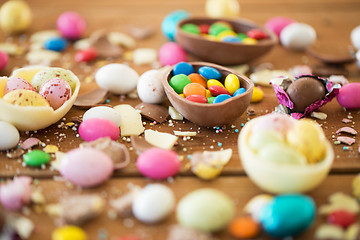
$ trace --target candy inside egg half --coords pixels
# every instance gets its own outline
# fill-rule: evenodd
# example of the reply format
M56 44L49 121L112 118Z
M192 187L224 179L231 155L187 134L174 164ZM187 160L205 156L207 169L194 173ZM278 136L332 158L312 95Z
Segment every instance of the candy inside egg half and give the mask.
M75 74L68 70L67 71L69 76L75 83L75 87L71 97L60 107L56 110L49 106L21 106L12 104L7 102L3 99L4 95L4 88L6 83L8 79L7 77L0 77L0 120L6 121L14 125L18 130L25 131L32 131L42 129L47 127L61 119L71 108L77 97L79 92L80 86L80 82L78 78ZM22 69L18 69L17 71L20 72L26 76L27 74L26 70ZM29 67L29 75L33 74L33 69ZM15 71L12 76L16 76Z

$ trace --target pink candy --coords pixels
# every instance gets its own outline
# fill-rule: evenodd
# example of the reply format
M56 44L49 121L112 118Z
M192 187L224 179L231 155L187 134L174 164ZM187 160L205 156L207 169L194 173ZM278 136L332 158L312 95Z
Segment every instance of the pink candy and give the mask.
M145 176L154 179L165 179L174 175L180 170L181 163L177 155L174 151L164 149L156 148L151 148L140 155L137 160L137 167L140 172Z
M296 21L290 18L278 16L270 19L265 23L265 27L269 30L273 32L279 37L282 30L288 25L292 23L295 23Z
M28 90L35 91L35 90L31 84L26 80L22 78L16 77L12 77L10 78L9 78L5 85L4 91L4 95L10 92L15 90L22 89Z
M60 171L61 175L74 184L83 187L91 187L96 186L102 183L110 178L113 172L114 168L113 162L108 155L101 151L96 149L90 148L78 148L66 153L62 159L60 165Z
M186 62L187 60L187 56L185 51L181 46L176 43L172 42L168 42L161 47L158 54L160 63L164 66L168 65L172 65L176 64L180 62Z
M55 110L62 106L66 101L70 99L71 95L71 88L69 84L64 80L59 78L54 78L49 80L42 84L40 88L39 93L41 95L48 101L50 106Z
M14 178L14 180L5 184L0 186L0 200L3 206L7 209L13 211L17 211L30 202L31 196L31 185L32 179L29 177L24 176L20 177Z
M79 133L81 138L88 142L93 141L99 138L105 137L109 137L114 141L118 139L120 132L119 127L113 122L109 120L101 118L91 118L82 122L79 127Z
M337 100L340 105L345 108L350 109L359 109L360 107L360 83L350 83L341 87L338 95L337 96Z
M68 38L66 39L74 40L78 39L82 36L86 29L86 23L83 17L77 13L75 12L66 12L62 14L61 14L57 20L57 29L59 30L63 37Z
M2 51L0 51L0 71L4 69L7 66L9 57L8 58L8 54Z
M78 62L89 62L93 60L97 57L98 54L96 49L92 48L88 48L88 49L81 50L76 53L75 56L75 60Z

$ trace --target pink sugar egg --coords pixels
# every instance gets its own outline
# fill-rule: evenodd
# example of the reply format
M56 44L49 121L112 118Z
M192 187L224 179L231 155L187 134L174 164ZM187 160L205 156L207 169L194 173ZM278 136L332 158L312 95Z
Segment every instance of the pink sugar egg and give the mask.
M110 178L113 172L114 168L113 162L108 155L101 151L93 148L77 148L66 153L61 160L60 167L60 171L61 175L69 181L78 186L85 187L93 187L98 185L104 182Z
M0 51L0 71L2 70L7 66L9 57L8 58L8 54L6 52Z
M40 88L39 93L41 95L48 101L50 106L55 110L62 106L66 101L70 99L71 95L71 88L69 84L64 80L60 78L53 78L43 83Z
M57 28L60 32L62 36L68 39L73 40L79 39L82 36L86 29L86 22L82 16L76 12L64 12L58 17L57 22Z
M259 117L259 118L257 122L252 128L252 133L259 131L276 131L285 135L287 131L291 128L295 121L294 119L287 115L279 113L272 113Z
M31 84L26 80L22 78L16 77L12 77L10 78L9 78L5 85L4 91L4 95L12 91L20 89L35 91L35 90Z
M21 177L17 177L12 181L9 182L5 184L0 187L0 200L3 206L8 210L12 211L16 211L20 210L23 206L29 203L31 198L31 184L32 180L30 177L22 176Z
M109 137L114 141L118 139L120 132L119 127L113 122L107 119L99 118L91 118L82 122L79 127L79 133L81 138L88 142L93 141L99 138L105 137Z
M350 109L359 109L360 107L360 83L354 83L356 82L347 84L340 88L339 94L337 96L337 100L340 105L345 108Z
M280 34L283 29L284 28L288 25L292 23L295 23L296 21L290 18L279 16L277 16L270 19L265 23L265 27L269 30L273 32L279 37L280 37Z
M180 62L186 62L187 60L187 56L185 50L178 44L173 42L169 42L161 46L158 53L160 63L164 66L168 65L172 65L176 64Z
M179 171L181 164L177 154L173 151L159 148L151 148L140 155L137 160L137 167L140 172L145 176L154 179L165 179L174 175Z

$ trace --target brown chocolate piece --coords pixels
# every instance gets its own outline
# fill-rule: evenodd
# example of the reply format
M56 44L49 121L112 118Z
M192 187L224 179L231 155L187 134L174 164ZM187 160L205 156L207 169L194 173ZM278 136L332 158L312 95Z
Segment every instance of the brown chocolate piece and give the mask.
M344 66L340 65L313 65L312 67L311 65L313 75L324 77L328 77L332 75L340 75L349 76L349 72L348 71Z
M136 136L131 136L131 142L134 149L135 149L137 153L141 153L151 148L155 147L155 146L146 141L144 137Z
M114 57L118 57L122 56L123 52L121 48L116 45L112 44L108 39L107 35L105 31L100 30L100 31L93 33L90 39L91 46L93 46L97 51L99 57L105 58Z
M288 87L286 91L294 105L293 111L298 112L304 112L307 107L313 103L317 101L322 99L325 95L325 86L318 80L314 78L310 77L301 77L296 80Z
M355 62L355 58L353 52L353 50L346 48L341 49L341 53L334 54L330 53L325 53L320 51L313 46L308 48L307 48L306 52L311 56L321 62L327 64L346 64Z
M74 104L74 106L82 108L89 108L94 106L97 104L102 103L105 99L109 91L99 88L88 93L78 96Z
M211 240L213 239L211 235L205 232L198 230L186 227L179 225L174 225L170 227L170 229L169 234L166 239L169 240Z
M7 157L12 159L16 158L20 158L25 152L22 148L17 148L17 149L11 152L8 152L6 155Z
M169 117L168 109L162 106L154 104L144 103L142 103L135 106L135 109L140 110L143 117L152 121L155 121L161 123L166 122L168 117Z
M129 32L131 36L138 40L143 40L152 36L155 32L155 30L153 26L136 26L132 25L130 26L129 27Z

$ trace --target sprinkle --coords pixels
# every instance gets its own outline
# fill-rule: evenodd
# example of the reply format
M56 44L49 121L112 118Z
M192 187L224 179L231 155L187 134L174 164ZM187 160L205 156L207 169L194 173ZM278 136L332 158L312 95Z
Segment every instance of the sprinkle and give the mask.
M220 141L218 144L219 147L222 147L222 143Z
M241 127L244 127L244 123L241 123Z
M110 99L106 99L105 103L106 101L106 103L110 103Z
M343 148L344 151L349 150L351 150L351 147L345 146Z
M238 133L240 131L237 129L235 129L235 133Z
M338 141L334 141L335 146L336 145L338 145L342 142Z

